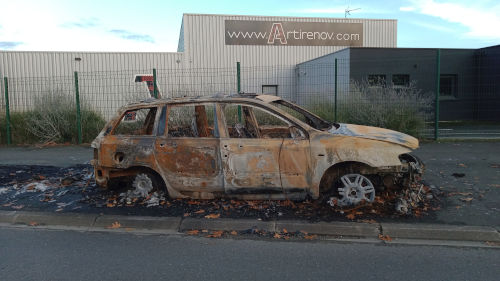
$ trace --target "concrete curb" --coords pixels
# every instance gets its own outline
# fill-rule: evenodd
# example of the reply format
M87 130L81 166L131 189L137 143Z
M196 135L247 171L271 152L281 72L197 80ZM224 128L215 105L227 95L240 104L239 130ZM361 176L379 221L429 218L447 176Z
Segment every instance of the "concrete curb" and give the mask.
M383 234L388 235L393 238L416 239L450 240L473 241L485 241L500 242L500 234L494 227L476 226L461 226L449 225L427 224L404 224L382 223L381 226Z
M92 225L92 229L99 230L110 229L116 231L123 230L127 231L138 230L146 230L151 233L159 233L168 234L177 233L182 219L179 217L156 217L134 216L105 215L104 215L97 217L94 224Z
M336 236L345 237L358 237L377 238L380 233L380 229L378 224L374 224L350 222L321 222L315 223L295 221L278 221L276 224L276 231L283 231L284 228L289 232L293 232L302 231L311 234Z
M215 219L168 217L156 217L109 215L70 213L57 213L14 211L0 211L0 225L24 225L66 229L71 228L91 231L138 232L165 234L173 234L190 230L212 230L239 231L255 229L271 232L281 232L285 229L289 232L303 231L312 234L350 238L354 237L365 238L377 238L381 235L386 235L396 239L468 241L493 242L500 242L500 233L495 227L473 226L461 226L437 224L368 223L346 222L325 222L313 223L301 221L263 221L251 219Z
M275 221L262 221L251 219L205 219L191 218L187 218L182 221L179 230L184 231L197 229L216 230L233 231L231 230L240 231L252 229L264 230L270 232L275 232Z

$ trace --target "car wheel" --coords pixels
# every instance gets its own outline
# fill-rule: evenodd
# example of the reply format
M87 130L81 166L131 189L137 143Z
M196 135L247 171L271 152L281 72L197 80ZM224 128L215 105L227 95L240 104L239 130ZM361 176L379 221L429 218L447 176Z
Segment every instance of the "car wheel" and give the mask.
M330 205L335 206L333 205L343 206L356 205L364 201L369 202L373 202L375 198L375 188L372 182L369 178L361 174L355 173L347 174L340 177L340 178L334 186L334 193L339 197L331 197L328 202Z

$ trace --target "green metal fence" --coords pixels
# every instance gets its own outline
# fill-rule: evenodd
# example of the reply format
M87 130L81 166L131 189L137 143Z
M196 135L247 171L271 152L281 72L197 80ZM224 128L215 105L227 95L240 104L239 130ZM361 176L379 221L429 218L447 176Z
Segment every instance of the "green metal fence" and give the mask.
M491 132L496 131L500 120L494 118L499 109L495 108L487 115L493 118L478 118L471 115L462 106L454 111L453 102L458 102L462 97L449 97L449 89L445 89L448 96L440 97L439 93L444 91L440 81L445 81L448 86L454 83L444 79L458 78L442 71L441 53L437 51L433 56L420 58L421 63L435 66L435 71L422 70L421 74L383 74L373 69L373 74L363 73L355 68L357 61L337 58L330 62L308 63L291 66L270 66L248 67L236 61L232 67L218 68L164 69L159 68L100 72L76 72L57 77L3 77L0 104L0 140L3 144L53 141L79 143L91 141L106 121L112 117L118 108L130 102L153 97L168 98L213 95L218 93L233 94L240 92L274 94L296 103L331 121L371 125L398 130L423 138L450 137L449 130L450 125L465 124L468 132L472 132L475 122L491 125ZM363 59L364 65L385 66L375 59ZM484 98L479 92L462 98L467 100ZM480 83L471 77L462 77L465 83ZM500 99L497 92L487 97L492 100ZM385 62L394 64L407 63L407 58L399 61ZM450 116L442 121L443 111ZM474 134L482 137L481 130ZM422 82L411 77L421 77Z

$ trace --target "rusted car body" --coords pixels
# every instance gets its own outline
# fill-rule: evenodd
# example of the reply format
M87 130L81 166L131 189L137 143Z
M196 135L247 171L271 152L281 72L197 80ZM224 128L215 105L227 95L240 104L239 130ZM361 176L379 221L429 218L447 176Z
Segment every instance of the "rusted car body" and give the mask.
M112 179L134 180L134 177L147 175L158 188L165 188L171 198L211 199L217 197L228 197L244 199L300 199L309 196L316 199L322 194L335 195L349 203L357 203L363 200L372 201L376 189L403 186L412 181L415 174L421 173L422 164L408 152L418 147L418 140L408 135L385 129L350 124L332 124L305 110L276 96L240 94L240 95L174 99L153 99L128 105L119 110L115 118L109 121L93 143L95 176L97 184L106 188Z

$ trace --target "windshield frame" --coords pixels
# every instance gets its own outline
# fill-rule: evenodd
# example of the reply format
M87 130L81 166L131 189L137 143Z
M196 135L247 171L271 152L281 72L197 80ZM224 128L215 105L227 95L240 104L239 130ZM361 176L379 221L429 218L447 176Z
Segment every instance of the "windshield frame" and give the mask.
M285 100L280 99L269 103L272 105L284 111L293 117L297 118L302 122L317 130L324 131L330 130L333 127L338 128L339 126L338 124L330 122L322 118L295 104ZM289 109L298 113L307 119L304 121L292 115L279 107L283 106Z

